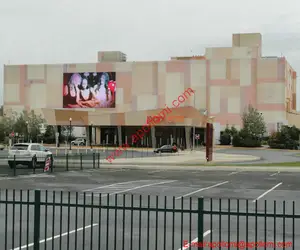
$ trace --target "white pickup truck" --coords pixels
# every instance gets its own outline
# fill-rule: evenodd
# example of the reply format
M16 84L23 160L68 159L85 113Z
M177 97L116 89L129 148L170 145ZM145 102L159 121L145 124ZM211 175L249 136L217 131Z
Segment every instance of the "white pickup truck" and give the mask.
M39 144L33 143L17 143L19 144L14 144L8 153L8 163L10 168L14 168L14 160L16 165L26 165L30 168L34 168L38 165L45 165L45 162L48 157L52 158L51 159L51 164L53 164L53 157L52 152L51 152L43 146Z

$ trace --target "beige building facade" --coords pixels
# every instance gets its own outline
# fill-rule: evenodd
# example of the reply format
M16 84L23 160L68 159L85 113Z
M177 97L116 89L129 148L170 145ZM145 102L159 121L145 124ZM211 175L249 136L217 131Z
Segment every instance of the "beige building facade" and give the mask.
M262 57L262 35L257 33L249 34L232 34L232 47L216 48L206 48L205 55L189 57L173 57L168 61L134 62L126 62L126 55L120 52L98 52L98 62L81 64L8 65L4 65L4 113L9 115L11 111L34 110L44 116L48 124L55 125L68 125L70 117L74 126L96 126L99 131L102 126L115 126L119 128L118 137L122 126L144 126L148 117L156 114L167 106L174 110L173 115L156 126L185 127L187 138L193 126L204 127L209 117L213 118L216 140L219 134L227 125L242 128L241 114L248 104L253 104L263 115L268 127L268 132L276 131L278 124L298 124L298 117L295 113L296 107L296 73L288 62L285 57ZM115 72L115 78L116 87L114 108L83 108L63 109L63 77L65 73L82 73L84 72ZM194 94L185 99L178 107L173 105L174 101L184 94L187 89L192 89ZM104 138L96 138L100 142Z

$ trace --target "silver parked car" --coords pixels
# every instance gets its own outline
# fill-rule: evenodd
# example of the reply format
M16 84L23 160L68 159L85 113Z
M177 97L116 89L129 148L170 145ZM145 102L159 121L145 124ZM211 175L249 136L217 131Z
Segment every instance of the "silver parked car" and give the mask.
M83 146L87 145L86 144L86 140L82 138L78 138L72 141L71 142L72 145Z
M16 165L26 165L30 168L34 168L38 165L45 165L46 160L49 156L51 159L51 164L53 164L53 157L52 152L51 152L42 145L35 143L17 143L19 144L14 144L8 153L8 163L11 169L12 168L14 167L14 160Z

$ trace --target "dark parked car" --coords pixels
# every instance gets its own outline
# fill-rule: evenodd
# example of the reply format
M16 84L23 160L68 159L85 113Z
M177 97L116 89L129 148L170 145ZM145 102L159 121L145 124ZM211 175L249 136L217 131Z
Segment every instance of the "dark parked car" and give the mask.
M178 150L176 146L176 145L165 145L161 147L154 150L154 153L176 153Z

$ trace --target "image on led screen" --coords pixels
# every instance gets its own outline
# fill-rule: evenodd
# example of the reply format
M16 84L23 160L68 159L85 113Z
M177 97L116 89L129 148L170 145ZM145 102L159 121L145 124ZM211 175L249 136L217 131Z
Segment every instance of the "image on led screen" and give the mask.
M116 72L86 72L84 73L64 73L63 78L63 108L115 108L116 88Z

